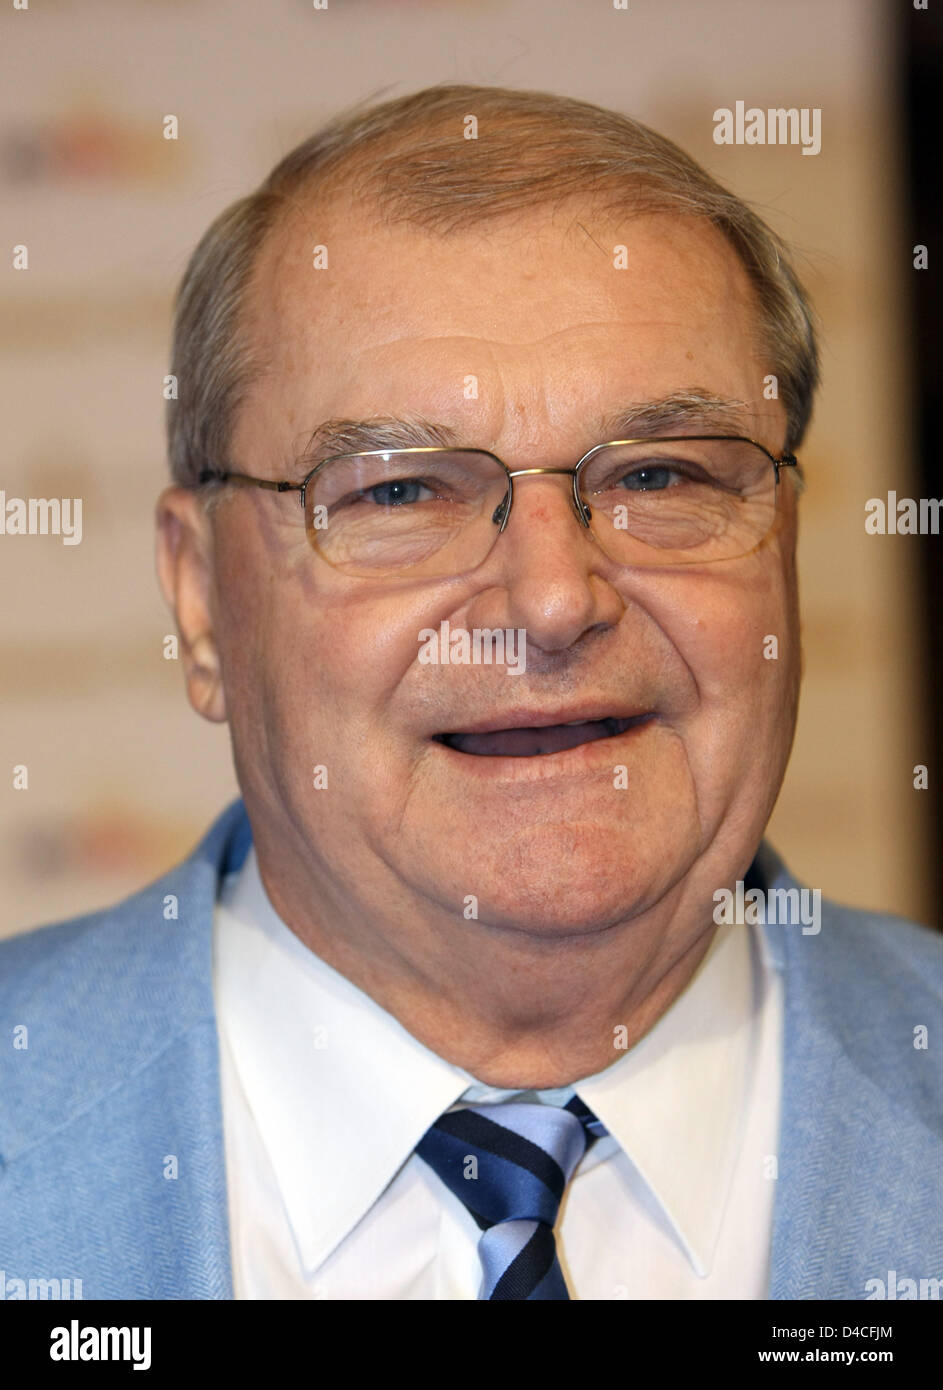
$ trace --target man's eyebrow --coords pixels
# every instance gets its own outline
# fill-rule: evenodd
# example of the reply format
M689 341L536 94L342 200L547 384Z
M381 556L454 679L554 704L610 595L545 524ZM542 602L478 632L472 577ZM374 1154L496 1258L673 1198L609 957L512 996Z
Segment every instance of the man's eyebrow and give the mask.
M643 437L687 429L696 432L738 433L743 430L746 416L753 415L748 403L733 398L721 397L696 388L676 392L664 397L633 404L600 420L595 442L638 436ZM448 426L416 417L406 418L380 416L362 420L335 418L322 422L307 438L298 461L308 466L334 455L374 450L419 447L482 447L458 435Z
M324 422L315 429L307 439L301 457L304 462L322 460L336 454L351 453L388 448L433 447L457 447L461 442L450 427L416 418L375 417L367 420L333 419Z
M696 388L672 393L665 397L633 404L600 420L600 438L604 440L652 436L662 433L681 431L741 434L748 420L753 418L753 408L749 403L733 398L718 396Z

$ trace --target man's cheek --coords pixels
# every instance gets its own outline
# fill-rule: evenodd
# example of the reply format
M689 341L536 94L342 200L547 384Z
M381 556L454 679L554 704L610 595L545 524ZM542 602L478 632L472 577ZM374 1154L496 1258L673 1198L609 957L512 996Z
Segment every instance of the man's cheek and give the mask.
M737 702L759 679L763 670L763 637L768 624L757 621L754 615L724 615L723 620L709 625L681 650L681 655L694 675L701 702L717 701L725 705Z
M697 684L692 708L687 711L692 717L691 730L699 730L697 740L728 756L769 736L791 702L794 683L789 655L791 639L788 627L767 615L742 612L707 626L677 651Z

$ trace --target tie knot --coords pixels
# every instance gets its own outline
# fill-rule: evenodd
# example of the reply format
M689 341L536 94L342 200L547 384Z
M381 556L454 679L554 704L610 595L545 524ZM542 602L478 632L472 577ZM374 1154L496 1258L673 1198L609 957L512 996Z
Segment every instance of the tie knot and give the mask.
M566 1186L588 1146L607 1131L577 1096L566 1107L520 1102L472 1105L443 1114L421 1140L415 1151L463 1203L483 1231L500 1222L527 1220L554 1226Z

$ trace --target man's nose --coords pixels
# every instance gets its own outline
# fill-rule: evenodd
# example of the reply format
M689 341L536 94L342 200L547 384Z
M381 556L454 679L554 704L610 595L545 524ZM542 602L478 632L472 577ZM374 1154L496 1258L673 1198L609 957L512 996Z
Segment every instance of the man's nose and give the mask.
M587 527L578 520L570 470L516 470L513 501L503 532L498 536L493 553L499 575L497 586L503 596L503 615L497 625L526 629L529 644L547 651L558 651L573 645L590 627L617 624L623 614L625 604L609 579L613 567Z
M510 479L547 474L565 475L572 480L575 476L576 470L571 468L536 467L532 468L515 470L509 473ZM574 512L580 525L586 527L591 517L591 509L580 498L572 481L569 495ZM501 525L503 530L506 526L508 515L511 509L511 496L510 491L495 512L492 520Z

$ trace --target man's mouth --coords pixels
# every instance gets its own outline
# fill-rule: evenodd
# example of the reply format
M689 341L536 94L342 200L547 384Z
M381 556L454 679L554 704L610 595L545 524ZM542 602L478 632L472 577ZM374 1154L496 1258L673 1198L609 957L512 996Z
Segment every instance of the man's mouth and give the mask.
M481 732L453 732L436 735L435 740L458 752L478 757L532 757L562 752L590 742L617 737L633 727L651 719L653 714L648 712L630 717L608 717L586 721L551 724L539 727L512 727Z

